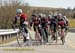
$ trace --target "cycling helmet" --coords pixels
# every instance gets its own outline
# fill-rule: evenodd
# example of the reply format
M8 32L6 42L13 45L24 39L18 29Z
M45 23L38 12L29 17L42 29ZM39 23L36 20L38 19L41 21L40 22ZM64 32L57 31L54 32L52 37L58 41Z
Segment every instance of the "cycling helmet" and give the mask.
M68 17L64 16L62 17L65 19Z
M52 15L48 15L48 18L52 18Z
M33 13L32 16L37 16L37 14L35 13Z
M22 9L17 9L16 12L17 14L21 14L22 13Z
M57 17L59 19L63 19L63 17L61 13L59 13Z
M55 11L54 16L57 16L58 14L58 12L56 12Z
M42 17L45 18L46 18L46 15L44 13Z
M68 21L67 17L65 16L63 16L64 19Z
M43 17L43 14L41 13L37 16Z
M61 12L60 14L59 12L58 16L62 16Z

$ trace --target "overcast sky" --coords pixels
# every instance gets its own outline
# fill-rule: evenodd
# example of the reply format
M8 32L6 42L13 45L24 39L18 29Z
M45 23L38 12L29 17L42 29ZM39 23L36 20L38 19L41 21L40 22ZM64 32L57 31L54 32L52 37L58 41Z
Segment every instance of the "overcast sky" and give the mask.
M30 6L36 6L45 7L49 7L62 8L66 8L71 7L71 8L75 7L75 0L19 0L24 3L25 2L29 3Z
M75 0L19 0L20 2L25 3L29 3L30 6L34 6L43 7L48 7L61 8L66 8L71 7L71 8L75 7ZM6 1L7 1L9 0L4 0ZM1 0L0 1L1 3ZM11 1L12 0L10 0L10 1ZM3 0L2 0L2 1L3 1Z

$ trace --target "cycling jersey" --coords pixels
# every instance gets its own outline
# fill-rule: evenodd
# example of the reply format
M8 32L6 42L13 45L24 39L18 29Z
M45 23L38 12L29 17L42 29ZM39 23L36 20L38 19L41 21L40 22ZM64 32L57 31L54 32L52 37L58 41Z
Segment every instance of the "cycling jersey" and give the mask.
M58 25L62 25L62 27L65 23L63 19L59 19L61 20L58 20Z
M23 13L20 15L20 17L16 15L15 18L15 20L13 24L16 24L17 20L20 20L20 25L22 25L27 18L27 15Z
M15 18L14 22L12 23L15 24L18 22L19 19L20 24L19 22L20 29L23 29L24 27L25 32L28 33L28 30L26 28L26 24L24 24L27 18L27 15L24 13L23 12L20 16L16 15Z
M58 25L62 26L61 27L61 29L64 29L65 25L65 23L63 19L58 19Z
M34 19L32 18L31 22L31 26L33 23L33 26L38 26L40 23L39 19Z
M40 23L40 20L37 18L32 17L30 24L31 27L33 23L33 26L35 32L38 28Z
M25 19L26 20L27 19L27 15L24 13L23 13L20 15L21 19Z
M57 23L57 22L55 18L53 18L49 21L51 21L50 25L54 24L55 26Z
M57 24L57 22L55 18L52 18L50 24L50 29L54 31L54 34L56 32Z
M41 24L42 28L47 28L47 26L48 20L46 18L42 18L41 20Z
M48 25L50 25L51 21L50 17L49 19L48 17Z

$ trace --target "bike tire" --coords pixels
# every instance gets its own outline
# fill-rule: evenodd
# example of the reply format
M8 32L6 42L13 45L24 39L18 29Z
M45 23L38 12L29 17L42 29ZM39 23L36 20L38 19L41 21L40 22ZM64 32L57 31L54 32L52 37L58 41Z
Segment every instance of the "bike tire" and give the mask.
M65 42L65 37L64 35L61 39L62 43L63 46Z
M16 37L18 45L20 47L22 47L19 41L18 34L19 36L18 32Z

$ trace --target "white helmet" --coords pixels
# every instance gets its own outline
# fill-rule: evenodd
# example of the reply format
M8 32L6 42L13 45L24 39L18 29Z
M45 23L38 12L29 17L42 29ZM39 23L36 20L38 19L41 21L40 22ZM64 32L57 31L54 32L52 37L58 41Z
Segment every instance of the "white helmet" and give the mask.
M65 16L64 16L63 15L64 19L68 18Z
M48 15L49 18L52 18L52 15Z
M55 11L54 16L57 16L58 14L58 12L56 12Z
M40 12L39 16L43 17L43 14L41 13Z
M43 18L46 18L46 16L47 15L43 14Z
M58 16L62 16L61 12L60 14L59 12Z
M22 13L22 9L17 9L16 12L18 14Z
M68 21L67 17L65 16L62 17L67 21Z

